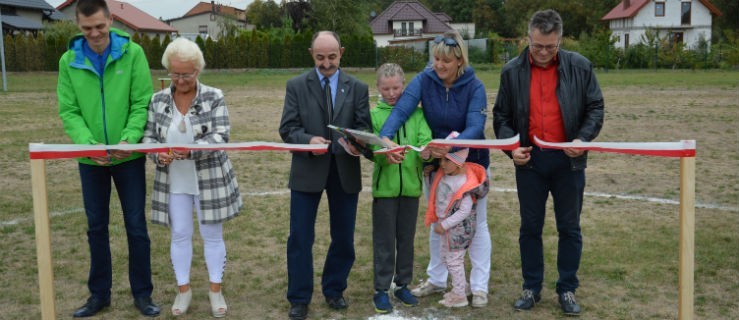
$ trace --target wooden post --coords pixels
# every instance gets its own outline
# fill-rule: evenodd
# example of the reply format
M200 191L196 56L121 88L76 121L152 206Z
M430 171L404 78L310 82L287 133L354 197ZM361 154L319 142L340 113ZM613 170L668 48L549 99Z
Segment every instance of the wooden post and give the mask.
M170 80L171 80L170 78L166 77L161 77L163 78L158 78L159 82L160 81L162 91L165 87L165 81Z
M52 319L56 319L55 300L53 278L53 268L51 251L50 222L48 211L46 175L45 159L31 159L31 175L34 216L37 257L38 276L39 282L40 292L41 318L45 320Z
M680 174L681 178L680 195L680 220L679 287L679 304L678 319L682 320L693 319L694 315L694 251L695 229L695 173L696 157L682 157L680 164Z

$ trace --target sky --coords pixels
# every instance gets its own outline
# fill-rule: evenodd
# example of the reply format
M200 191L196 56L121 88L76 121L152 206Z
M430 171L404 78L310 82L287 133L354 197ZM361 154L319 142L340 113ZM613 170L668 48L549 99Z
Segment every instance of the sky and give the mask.
M170 19L180 17L201 1L201 0L121 0L118 1L129 3L157 18ZM253 0L217 0L216 3L243 9L245 9ZM56 7L66 0L46 0L46 2L55 7ZM210 2L210 0L202 0L204 2Z

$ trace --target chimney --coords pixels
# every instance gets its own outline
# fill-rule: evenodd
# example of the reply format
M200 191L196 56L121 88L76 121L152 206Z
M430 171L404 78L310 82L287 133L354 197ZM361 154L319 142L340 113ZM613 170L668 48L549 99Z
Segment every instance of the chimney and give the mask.
M625 0L623 1L624 7L624 9L628 9L630 6L630 0Z
M120 6L121 10L123 10L124 9L124 5L121 1Z
M213 13L214 15L215 11L215 1L211 1L211 13Z

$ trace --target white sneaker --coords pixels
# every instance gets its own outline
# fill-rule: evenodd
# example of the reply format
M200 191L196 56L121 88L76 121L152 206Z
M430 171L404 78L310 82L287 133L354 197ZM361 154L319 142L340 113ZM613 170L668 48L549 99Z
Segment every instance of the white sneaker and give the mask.
M468 305L468 301L466 296L458 296L449 292L451 293L445 294L444 299L441 300L437 303L439 303L449 308L453 308L464 307Z
M474 291L472 295L472 307L484 307L488 305L487 293L482 291Z
M436 293L442 292L446 289L444 287L440 287L432 284L428 281L426 281L422 283L422 284L411 290L411 292L414 296L418 297L422 297L430 295Z

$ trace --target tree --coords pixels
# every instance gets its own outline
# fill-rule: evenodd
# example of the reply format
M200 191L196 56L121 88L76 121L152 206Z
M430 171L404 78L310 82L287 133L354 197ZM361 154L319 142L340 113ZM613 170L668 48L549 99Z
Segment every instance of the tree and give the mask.
M293 23L292 28L297 32L303 31L307 28L306 21L310 15L311 11L311 5L308 1L304 0L284 2L283 1L282 6L283 10Z
M219 38L234 37L239 34L240 28L235 19L231 17L227 16L219 16L217 22L220 29Z
M485 35L491 32L495 32L504 24L499 14L499 13L503 6L503 0L476 0L473 12L472 19L476 27L476 33L480 35Z
M343 35L349 35L362 36L371 35L368 20L370 11L367 3L342 0L311 0L311 15L309 19L309 24L313 30L331 30Z
M246 16L248 21L258 29L266 29L280 27L282 22L282 13L279 5L272 0L263 1L261 0L255 0L246 7Z
M722 16L714 16L712 25L713 33L713 41L724 40L731 42L729 38L726 37L727 32L736 33L739 28L739 1L733 0L712 0L712 3L722 12Z

